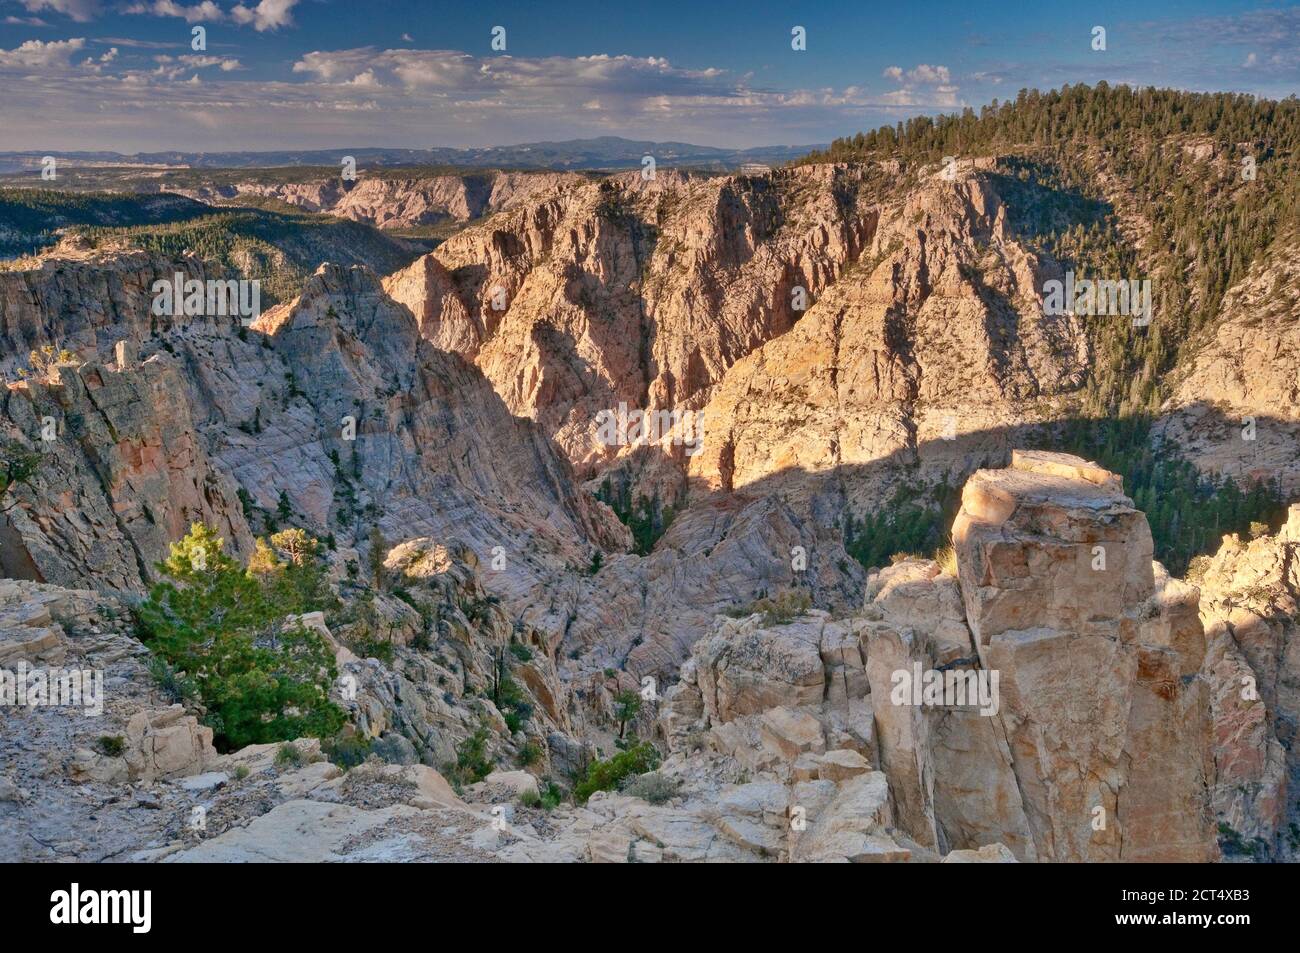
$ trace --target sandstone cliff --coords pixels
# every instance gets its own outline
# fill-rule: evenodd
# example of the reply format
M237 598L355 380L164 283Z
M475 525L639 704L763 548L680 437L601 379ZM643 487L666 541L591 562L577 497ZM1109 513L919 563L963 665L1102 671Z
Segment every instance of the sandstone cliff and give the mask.
M1015 453L1009 471L978 471L967 484L953 532L968 626L982 668L1001 672L1002 706L999 717L1036 851L1045 860L1211 860L1217 855L1209 801L1212 768L1208 754L1210 731L1208 685L1199 675L1206 642L1198 620L1179 609L1189 594L1170 581L1157 589L1146 519L1122 493L1119 477L1076 458L1051 453Z
M861 573L841 548L844 517L874 511L905 481L957 480L980 464L1000 465L1033 424L1054 419L1083 381L1089 349L1078 317L1042 315L1036 288L1060 267L1029 252L1007 226L1007 209L980 165L965 163L951 180L931 168L894 182L882 167L815 166L757 176L705 178L662 171L652 180L623 175L534 202L465 230L413 266L385 280L385 291L412 309L425 339L474 361L513 412L538 420L596 492L616 487L627 499L675 509L676 517L648 560L610 560L593 579L556 579L539 601L572 650L596 650L592 662L626 664L634 674L670 674L717 612L799 585L825 609L839 610L861 599ZM655 445L603 444L599 416L622 406L704 414L700 444L687 447L680 424ZM807 571L792 568L796 549L807 554Z
M127 251L118 256L44 260L38 271L0 274L12 365L32 346L57 341L87 362L60 368L57 381L12 384L5 397L8 435L39 448L52 463L20 494L7 522L26 537L11 563L34 563L31 577L136 590L190 521L204 520L221 529L238 551L250 544L249 521L276 510L283 493L297 522L321 536L363 541L373 525L395 542L415 535L460 536L485 558L499 546L511 556L500 572L504 590L525 592L542 573L587 561L593 545L619 550L627 533L611 514L576 485L569 468L534 425L511 416L473 365L421 342L410 312L386 298L377 279L365 269L323 266L295 302L271 309L249 330L232 318L157 318L150 314L150 283L178 268L202 278L197 258L173 262ZM122 368L111 356L117 341L127 341L133 358ZM42 440L45 418L54 419L53 440Z
M972 167L950 181L938 176L920 184L900 204L886 207L863 259L825 293L791 332L764 344L729 370L705 407L705 449L689 461L689 472L710 487L728 490L755 485L811 498L811 505L865 512L880 504L901 479L957 479L983 462L1000 464L1021 428L1051 418L1054 398L1066 397L1080 385L1089 356L1080 318L1042 315L1036 290L1051 270L1018 242L1006 226L1007 211L998 194Z
M1227 536L1217 554L1193 566L1201 591L1199 606L1209 644L1201 671L1210 684L1215 734L1212 749L1217 775L1212 797L1227 849L1235 855L1264 859L1294 859L1299 845L1295 791L1300 789L1300 760L1295 749L1296 726L1300 721L1300 569L1300 506L1293 505L1280 533L1248 540Z
M861 171L827 166L752 177L711 178L666 171L647 181L637 174L614 176L529 203L455 235L432 254L438 265L422 261L386 281L390 293L420 317L424 335L475 360L513 411L539 420L584 474L622 451L598 440L596 414L624 403L633 408L699 409L709 389L738 358L794 325L806 307L856 259L869 239L874 220Z
M1277 240L1243 282L1227 291L1211 335L1196 354L1163 410L1159 436L1177 447L1202 470L1231 476L1244 484L1254 480L1278 480L1291 500L1300 492L1300 380L1296 372L1300 357L1300 245L1294 235Z

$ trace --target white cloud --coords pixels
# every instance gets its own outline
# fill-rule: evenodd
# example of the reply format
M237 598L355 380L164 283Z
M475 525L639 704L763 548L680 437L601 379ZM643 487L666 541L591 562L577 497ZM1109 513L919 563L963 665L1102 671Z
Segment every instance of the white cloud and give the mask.
M94 39L94 42L132 49L172 49L190 46L188 42L165 42L141 40L123 37L103 37Z
M111 47L97 59L92 56L83 61L82 68L98 74L103 72L105 66L116 60L119 50L115 47Z
M568 96L570 91L615 92L627 95L737 95L737 86L718 69L692 70L676 68L663 58L599 55L576 57L521 58L508 56L478 57L461 51L388 49L381 51L370 47L306 53L293 65L293 72L309 74L326 83L350 82L364 71L407 90L426 90L461 95L489 95L506 91Z
M82 49L86 42L84 38L74 38L66 40L45 42L40 40L29 40L12 50L0 50L0 68L8 68L41 69L70 67L70 57Z
M223 72L230 72L242 68L240 61L234 58L211 55L186 54L181 56L159 55L153 58L159 65L151 74L166 79L173 80L193 70L217 67Z
M38 17L18 17L10 15L5 17L3 22L7 25L25 26L32 27L47 27L51 24Z
M206 0L188 7L170 0L153 0L153 2L145 2L135 3L123 9L122 13L134 15L149 15L161 17L174 17L183 19L189 23L212 22L221 22L226 15L213 0Z
M873 93L862 86L777 89L755 86L754 77L713 68L685 69L663 58L605 55L574 57L477 56L460 51L362 48L311 51L297 59L287 80L246 79L238 60L217 55L179 55L184 48L171 53L158 52L146 69L131 57L44 71L41 84L8 83L5 112L11 148L102 148L130 152L156 149L225 150L260 148L330 148L341 142L369 141L386 145L480 145L607 134L640 139L667 139L737 145L826 141L825 131L869 128L904 112L904 106L954 102L955 94L930 86L892 96ZM21 61L42 58L58 63L56 51L27 47ZM17 52L6 54L10 66L18 64Z
M945 109L956 107L961 104L957 94L960 88L951 82L951 73L947 66L921 63L908 71L897 65L888 66L882 73L885 78L900 84L901 89L879 96L879 102L888 106Z
M263 0L252 8L240 4L234 7L231 14L233 21L240 24L251 24L257 32L261 32L291 25L293 21L291 13L299 0Z
M22 4L29 13L37 13L47 10L59 13L69 17L77 22L88 22L100 14L102 9L100 0L22 0Z
M175 0L141 0L122 9L125 14L180 18L190 23L209 22L214 23L227 22L239 25L251 25L258 33L293 24L292 11L300 0L264 0L251 7L241 3L233 7L228 13L213 0L203 0L188 6Z
M907 71L896 65L887 67L883 72L883 76L896 82L903 83L931 85L949 85L951 81L949 68L941 65L934 66L922 63Z
M346 85L357 87L379 88L382 84L377 79L373 70L368 69L352 78Z

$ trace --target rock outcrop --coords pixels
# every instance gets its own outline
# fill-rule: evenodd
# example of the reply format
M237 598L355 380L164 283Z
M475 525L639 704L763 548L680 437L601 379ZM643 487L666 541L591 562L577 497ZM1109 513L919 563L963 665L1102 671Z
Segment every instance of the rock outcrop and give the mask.
M464 538L485 560L497 549L510 555L499 575L503 591L521 593L562 565L586 563L594 546L616 551L627 546L625 528L575 482L566 463L533 424L511 416L475 367L422 341L410 312L388 298L367 269L323 266L297 300L266 311L250 329L230 317L157 317L150 313L149 284L176 269L203 280L198 260L169 261L128 251L84 260L48 258L37 271L0 274L1 326L22 339L6 357L17 364L25 346L55 341L81 355L78 363L57 368L57 376L11 384L3 395L5 436L41 450L45 463L29 486L18 488L3 531L6 568L29 578L138 592L151 577L154 564L193 521L215 526L237 552L246 552L264 520L287 497L298 525L365 546L369 525L395 541L418 535ZM124 368L108 361L123 340L140 362Z
M1214 724L1213 755L1216 772L1212 798L1225 852L1233 857L1294 860L1300 847L1294 791L1300 790L1300 759L1296 751L1296 730L1300 717L1300 506L1293 505L1279 533L1248 540L1227 536L1216 555L1198 560L1193 566L1201 591L1199 605L1208 643L1202 670L1210 685Z
M290 758L272 744L215 756L190 714L159 704L141 669L143 649L125 634L99 635L114 606L96 595L19 582L0 593L0 659L28 658L48 665L80 652L120 685L104 721L92 727L48 710L23 711L0 822L30 826L35 840L25 856L127 857L138 860L475 860L625 862L760 861L820 862L1207 861L1219 858L1213 820L1236 822L1223 849L1278 852L1295 767L1286 755L1294 719L1297 511L1279 537L1232 541L1203 570L1204 597L1151 562L1149 531L1112 474L1079 458L1025 451L1008 468L972 476L954 530L956 574L931 560L905 559L870 576L864 608L843 618L778 600L739 618L718 617L667 690L647 696L652 720L637 719L632 730L652 733L667 753L657 771L579 804L544 807L534 773L501 770L455 792L435 768L478 724L490 724L492 758L516 757L526 742L545 754L538 770L582 772L594 753L573 739L601 737L598 725L574 720L591 685L563 682L543 637L520 628L488 598L472 548L415 539L390 551L386 570L401 579L404 595L379 613L391 621L392 661L358 658L343 646L361 635L347 622L330 634L342 676L355 679L347 704L357 730L378 740L383 756L346 772L325 760L318 742L298 741ZM86 785L157 805L151 817L50 840ZM491 702L495 658L513 644L511 677L524 686L536 712L528 731L510 734ZM59 732L66 762L40 761L41 732ZM1259 688L1258 702L1240 706L1230 695L1246 672ZM121 724L121 744L110 750L87 736Z
M1212 860L1217 854L1208 797L1212 777L1208 685L1198 674L1205 651L1204 636L1161 620L1170 607L1156 588L1147 520L1122 494L1118 476L1065 454L1016 452L1010 470L977 472L966 485L953 533L968 624L983 669L1000 673L1002 699L999 715L1037 853L1046 860Z
M1081 383L1089 351L1080 318L1043 314L1036 295L1054 265L1030 253L1007 226L1007 207L979 170L967 166L954 180L924 179L900 201L883 203L877 226L860 259L823 294L790 332L764 343L729 369L704 407L706 426L703 450L689 460L689 472L713 488L783 493L805 500L814 512L869 511L887 499L903 480L959 479L979 465L1000 465L1024 428L1044 419L1052 400L1072 393Z

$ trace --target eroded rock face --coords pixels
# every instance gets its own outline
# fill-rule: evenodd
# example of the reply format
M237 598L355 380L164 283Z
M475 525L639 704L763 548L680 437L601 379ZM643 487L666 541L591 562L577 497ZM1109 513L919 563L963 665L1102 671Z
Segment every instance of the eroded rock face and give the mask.
M190 403L184 399L187 388L182 368L164 354L130 367L92 363L60 368L57 381L31 380L12 387L0 397L0 405L13 431L42 448L41 467L31 483L14 491L19 503L4 516L6 543L0 561L8 574L66 585L90 584L125 592L140 591L151 577L154 563L197 521L208 523L240 554L251 550L251 534L238 497L238 484L210 457ZM48 429L56 439L42 439Z
M481 563L471 548L458 538L439 544L423 537L392 548L384 563L391 583L401 589L403 598L376 595L367 617L342 622L325 635L336 644L340 677L352 676L354 692L336 699L349 713L358 733L373 740L404 739L410 746L410 759L438 769L456 761L458 745L483 725L490 727L489 749L493 757L512 763L526 744L537 751L533 770L564 772L570 747L583 749L572 716L574 686L561 681L544 635L519 623L484 588ZM512 732L493 700L495 670L503 664L531 710L526 726ZM360 638L378 639L394 646L390 661L358 657L344 646Z
M845 512L859 516L885 503L903 481L957 479L980 465L1000 465L1029 425L1052 417L1052 403L1079 388L1088 361L1086 337L1078 317L1043 315L1037 291L1056 266L1033 255L1007 226L1007 212L985 165L962 164L954 181L925 174L902 181L876 167L813 166L760 176L705 178L666 172L647 182L632 174L574 188L521 205L453 237L432 254L384 282L389 293L413 310L425 338L479 365L513 412L535 419L563 450L592 491L666 507L685 505L647 560L610 560L592 580L566 578L548 586L537 603L564 633L565 654L577 649L591 664L623 664L636 675L670 676L718 612L798 584L819 607L838 613L861 604L862 573L841 547ZM704 415L701 442L685 446L682 424L657 446L604 446L597 417L620 406ZM789 571L795 546L808 553L809 572Z
M1084 461L1059 454L1017 452L1008 471L979 471L968 481L953 532L969 626L984 669L1000 672L1002 699L1000 715L1036 848L1042 860L1208 860L1217 857L1208 795L1213 769L1208 760L1210 730L1208 684L1196 674L1183 675L1196 664L1166 639L1178 627L1155 622L1162 605L1156 597L1147 520L1121 492L1118 477Z
M813 304L790 332L763 344L728 370L706 406L705 447L688 462L691 474L720 489L759 488L860 510L878 505L896 486L905 469L919 464L924 478L960 477L978 465L1001 464L1019 429L1040 419L1042 400L1071 392L1081 381L1087 357L1085 334L1077 317L1044 316L1036 295L1051 269L1020 244L1006 226L1007 211L996 191L973 167L965 166L955 180L924 179L902 197L880 203L879 223L857 263Z
M640 492L673 502L684 492L656 466L646 467L634 448L603 443L597 415L620 407L704 413L702 445L683 446L680 424L653 452L709 489L761 488L789 493L822 519L850 504L856 511L879 504L903 469L921 462L927 480L1003 459L1019 428L1046 418L1045 401L1077 390L1087 363L1087 340L1078 317L1044 315L1038 297L1042 282L1060 269L1029 251L1007 227L1007 210L982 163L962 163L952 181L927 169L899 184L896 171L871 166L808 166L764 175L708 178L665 171L649 182L633 174L545 194L458 234L426 258L385 281L390 294L413 310L427 339L476 361L513 412L537 419L586 478L612 466Z
M1300 763L1295 750L1296 726L1300 721L1300 641L1297 637L1297 619L1300 614L1300 506L1293 505L1279 533L1246 541L1229 535L1215 556L1199 561L1200 611L1209 644L1202 669L1210 684L1214 726L1213 755L1216 773L1212 802L1222 827L1225 853L1268 859L1294 859L1296 850L1295 838L1288 835L1297 813L1293 792L1300 788Z
M868 241L874 221L860 171L840 166L803 167L756 177L706 177L663 170L651 181L633 172L539 197L453 236L431 255L441 267L421 261L388 280L389 291L421 318L422 334L476 361L513 412L538 420L585 477L629 449L602 443L596 415L619 407L699 410L709 389L739 357L795 325L803 306L795 287L811 302L856 259ZM684 450L666 446L680 463Z
M628 544L625 527L575 483L567 464L533 424L511 416L475 367L422 341L411 313L385 295L378 279L364 268L322 267L295 301L269 310L248 330L231 318L159 318L150 314L148 285L178 267L202 279L195 261L175 263L134 252L45 259L39 270L0 275L4 327L34 344L53 340L99 358L58 368L56 378L12 384L3 396L5 436L42 449L45 462L31 486L16 488L4 546L6 570L31 578L139 592L152 576L154 564L194 521L207 522L240 554L251 548L250 517L275 511L282 492L290 500L294 521L321 537L331 534L366 548L363 512L394 542L417 535L458 536L486 559L499 545L514 556L497 578L503 591L521 593L567 564L585 564L596 545L618 552ZM121 340L139 357L139 364L107 364ZM41 439L51 419L54 441Z
M8 379L18 367L25 367L29 350L54 343L77 354L107 356L116 341L147 336L152 325L171 326L169 318L151 320L152 285L158 280L171 280L178 270L188 280L206 278L202 262L190 255L170 260L135 251L96 253L64 241L34 269L0 273L0 313L5 345L0 350L0 366Z
M647 557L621 555L607 558L597 573L555 577L534 591L524 617L539 628L552 630L562 641L562 655L579 654L589 666L623 668L638 678L652 676L668 683L700 639L708 633L719 613L740 611L767 596L805 592L816 605L841 614L860 604L863 571L844 551L838 532L797 513L779 497L735 497L699 500L675 518L653 552ZM801 550L807 557L807 569L795 571L791 554Z
M726 722L742 715L760 714L769 709L788 704L796 706L821 702L824 686L824 669L820 651L824 622L818 618L814 623L785 625L777 632L758 628L759 617L753 616L745 619L723 622L704 640L697 644L694 656L698 681L704 700L704 709L711 719Z
M1300 247L1293 236L1279 240L1251 270L1248 277L1225 293L1219 316L1211 323L1216 333L1181 372L1179 383L1165 406L1155 431L1158 438L1169 441L1202 470L1233 476L1239 483L1277 480L1292 500L1300 490L1300 383L1294 370L1300 363Z
M982 671L964 617L959 584L932 560L908 559L874 574L869 582L863 643L881 766L889 779L897 823L916 841L940 852L977 849L996 841L1005 844L1020 861L1038 858L1007 745L996 719L982 713L975 696L965 705L927 706L912 704L906 689L899 689L898 673L938 671L966 674Z

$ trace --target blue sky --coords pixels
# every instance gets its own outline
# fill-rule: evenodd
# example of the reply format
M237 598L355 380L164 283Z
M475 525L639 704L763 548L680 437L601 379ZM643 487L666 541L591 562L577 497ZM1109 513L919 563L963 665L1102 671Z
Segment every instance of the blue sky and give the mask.
M0 149L195 151L373 146L476 146L603 135L737 147L818 142L913 115L979 106L1027 87L1098 81L1249 92L1274 98L1300 93L1300 5L1280 2L1036 3L921 2L721 3L460 3L346 0L0 0ZM191 49L191 28L206 28L206 50ZM793 27L806 28L806 51L791 49ZM1093 28L1106 29L1106 50L1092 50ZM506 50L492 50L492 30L504 26Z

